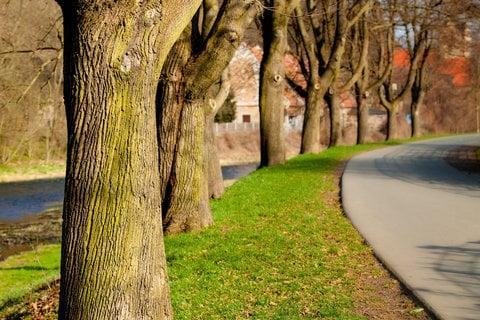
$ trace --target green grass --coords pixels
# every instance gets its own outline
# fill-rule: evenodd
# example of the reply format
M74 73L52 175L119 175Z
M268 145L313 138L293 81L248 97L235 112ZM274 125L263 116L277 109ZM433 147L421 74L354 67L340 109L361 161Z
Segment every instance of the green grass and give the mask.
M40 163L31 164L25 163L19 163L8 165L0 165L0 179L6 175L18 175L20 176L44 174L61 173L65 171L65 164L61 162L57 162L51 163L46 164Z
M33 251L22 253L8 258L0 263L0 310L6 305L19 300L26 294L59 277L60 245L45 245L37 248Z
M356 275L364 265L364 258L372 253L343 214L335 199L334 172L339 163L355 153L377 147L373 145L333 148L319 155L307 155L298 157L281 166L259 170L241 180L228 189L223 198L212 203L216 222L215 226L201 233L171 236L166 239L166 244L173 303L177 319L230 319L250 317L260 319L295 319L304 318L359 319L354 310Z
M290 160L286 165L261 169L240 180L228 189L222 199L211 202L216 225L201 232L170 236L165 239L172 298L176 319L298 319L312 318L339 319L362 319L355 306L355 301L371 298L361 297L359 291L377 295L372 299L382 299L374 289L366 287L359 278L376 277L384 272L376 263L371 251L344 215L336 199L338 190L335 180L335 170L342 161L357 153L381 147L386 144L372 144L350 147L336 147L317 155L303 155ZM20 297L32 288L56 277L60 258L59 246L46 246L35 252L13 257L0 264L0 303ZM394 145L400 142L390 142L386 145Z

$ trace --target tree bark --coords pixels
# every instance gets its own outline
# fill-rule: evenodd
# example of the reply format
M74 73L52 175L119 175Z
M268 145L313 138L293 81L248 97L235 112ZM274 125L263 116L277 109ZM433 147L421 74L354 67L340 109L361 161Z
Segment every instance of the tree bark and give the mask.
M357 96L357 144L363 144L368 143L369 125L369 118L370 100L367 93L362 92L356 88Z
M329 105L331 122L330 120L330 146L334 146L342 144L342 132L341 113L340 98L337 93L334 92L327 95L327 101Z
M261 64L260 73L260 124L261 146L261 157L260 166L270 166L284 163L286 158L284 132L284 104L285 72L283 60L287 47L287 29L289 18L289 12L294 8L289 8L288 1L282 0L271 0L268 4L272 9L264 13L263 27L264 45L264 53Z
M172 311L170 303L161 222L160 188L155 117L155 91L163 62L174 42L199 5L199 1L150 1L149 6L123 1L112 4L101 1L81 1L63 4L65 36L65 97L68 132L67 170L63 222L60 305L58 319L172 319Z
M165 159L161 164L162 176L164 231L168 234L192 231L204 228L212 224L213 220L209 204L209 170L212 159L205 149L209 148L213 155L214 142L207 139L206 135L213 133L205 122L211 111L208 99L208 91L221 76L238 46L246 28L256 14L256 9L253 3L235 0L229 0L224 3L219 14L214 1L209 1L205 28L201 36L195 33L195 26L186 29L182 37L175 45L169 55L168 64L164 69L164 77L160 80L161 91L167 93L159 98L160 120L163 116L167 121L159 121L160 156ZM213 19L211 12L221 15ZM181 85L174 85L179 78ZM217 187L216 194L222 193ZM167 120L173 117L175 121ZM169 73L175 75L169 77Z
M179 135L175 151L175 159L173 163L172 170L163 200L164 210L164 219L163 224L165 233L169 234L192 231L202 229L212 224L213 220L209 204L208 189L208 182L205 170L206 168L204 153L205 116L203 102L199 101L193 102L185 102L182 107L180 125L178 129Z
M205 145L205 155L207 166L206 170L208 178L208 189L209 197L212 198L217 199L221 197L224 191L223 175L217 150L216 142L216 138L214 130L214 122L215 114L211 114L206 116Z
M321 139L322 134L321 131L322 125L321 127L322 110L324 102L324 95L326 91L326 88L321 88L317 81L314 80L309 82L307 90L306 107L304 117L304 122L302 134L301 152L302 154L309 153L317 153L322 150Z
M215 116L227 99L230 92L231 85L229 77L229 69L227 68L223 71L221 79L220 87L214 98L209 99L209 105L205 109L207 110L205 118L206 127L205 136L205 157L207 166L206 171L207 172L209 197L212 198L217 199L221 197L224 191L224 187L223 176L217 149L216 138L214 130L215 121Z
M397 139L401 138L399 130L399 103L392 103L390 107L387 110L387 124L388 128L387 135L387 139L388 141Z
M411 127L412 130L411 135L413 137L420 137L422 133L421 131L420 114L420 109L423 105L423 102L425 97L425 93L421 92L419 96L413 102L412 100L411 111L411 122L412 120Z
M187 93L188 79L185 74L192 57L192 51L190 37L192 28L188 27L171 50L163 69L159 86L158 105L158 134L159 144L163 218L163 229L166 234L170 234L197 230L211 225L213 221L208 202L208 194L205 190L205 166L203 150L204 146L204 109L203 101L197 99L189 101L186 97Z

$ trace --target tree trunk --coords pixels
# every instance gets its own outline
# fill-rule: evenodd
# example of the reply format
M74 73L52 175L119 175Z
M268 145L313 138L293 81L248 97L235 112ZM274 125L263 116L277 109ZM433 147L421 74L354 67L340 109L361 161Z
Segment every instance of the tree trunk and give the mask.
M172 319L162 232L160 183L155 118L155 94L162 64L168 52L186 23L200 4L187 1L152 1L147 7L136 3L110 3L80 0L74 4L64 2L65 54L65 97L68 132L67 168L63 223L60 308L59 319Z
M196 101L192 102L185 102L182 108L178 139L175 151L175 156L169 181L163 199L163 215L164 219L163 224L165 233L170 234L198 230L206 227L212 224L213 220L209 204L208 189L208 182L206 172L206 166L204 154L204 141L205 127L203 102Z
M420 110L421 106L422 107L425 96L425 92L422 90L420 88L418 93L413 95L412 99L411 110L411 136L413 137L417 137L421 136Z
M302 136L301 149L300 153L304 154L307 153L317 153L322 150L321 141L321 122L320 120L322 115L323 95L326 89L322 90L315 81L311 81L308 85L303 127Z
M208 189L209 197L212 198L217 199L221 197L224 191L224 187L222 171L218 155L216 143L216 138L214 130L214 121L215 115L211 114L206 116L205 143L205 156L207 167L206 171L208 178Z
M327 103L329 104L330 116L330 141L329 145L334 146L341 145L342 141L342 132L340 99L339 94L333 93L327 95Z
M284 101L285 73L283 60L287 46L288 6L286 0L272 0L272 6L273 10L264 12L264 46L265 48L260 71L260 124L261 146L261 166L267 166L285 163L284 114Z
M357 90L357 144L363 144L368 143L369 125L369 113L370 103L369 98L366 94L361 92Z
M170 52L162 71L157 102L158 106L158 130L162 199L163 223L164 233L170 234L198 230L210 225L213 221L208 200L208 189L205 170L204 143L205 124L204 119L204 101L196 99L191 102L185 98L187 94L189 79L185 77L186 70L191 63L192 55L190 37L191 30L189 26L183 33Z
M399 128L399 107L398 103L392 103L390 107L387 111L387 123L388 127L387 136L387 140L393 140L401 138L400 135Z

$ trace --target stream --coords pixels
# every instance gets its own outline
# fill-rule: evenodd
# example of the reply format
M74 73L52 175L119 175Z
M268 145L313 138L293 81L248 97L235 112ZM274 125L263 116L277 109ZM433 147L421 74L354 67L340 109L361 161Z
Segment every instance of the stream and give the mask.
M61 207L64 195L64 186L65 180L62 178L45 179L21 182L0 183L0 222L12 222L23 218L41 213L49 209ZM255 163L248 164L222 166L222 171L224 180L234 180L247 175L255 170L259 166Z

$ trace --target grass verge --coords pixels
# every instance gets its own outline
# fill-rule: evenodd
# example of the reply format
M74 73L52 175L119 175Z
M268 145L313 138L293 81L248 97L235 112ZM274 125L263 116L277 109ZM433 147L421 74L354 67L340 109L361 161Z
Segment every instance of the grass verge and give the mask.
M398 284L378 263L372 252L342 212L338 199L338 167L345 160L357 153L381 147L386 144L375 144L350 147L336 147L317 155L305 155L292 159L285 165L258 170L229 187L222 199L211 202L216 223L213 227L198 233L170 236L165 239L172 297L176 319L364 319L368 318L397 319L426 318L424 314L404 295ZM29 259L37 259L41 256L50 256L57 269L47 269L58 275L59 247L49 247L51 255L37 253ZM26 282L19 276L16 283Z
M35 250L8 257L6 260L0 262L0 310L16 302L26 294L58 278L60 269L59 270L60 245L46 245L37 247Z

